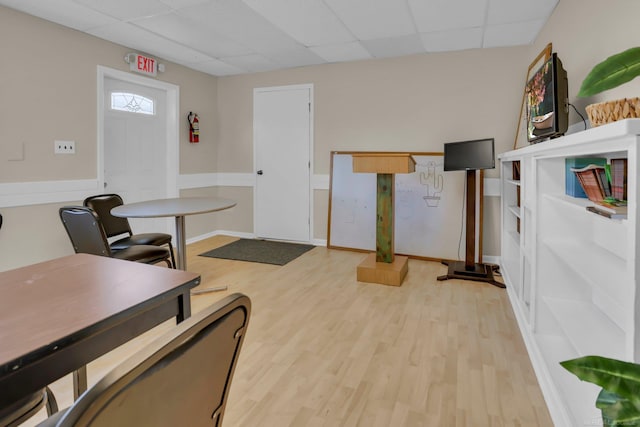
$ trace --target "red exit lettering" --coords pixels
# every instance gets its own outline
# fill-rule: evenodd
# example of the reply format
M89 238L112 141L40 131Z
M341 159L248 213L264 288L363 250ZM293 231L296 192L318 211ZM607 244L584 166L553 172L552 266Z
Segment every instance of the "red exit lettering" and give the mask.
M154 73L155 71L155 60L151 58L149 58L139 55L138 58L137 62L137 66L138 70L143 72L150 73Z

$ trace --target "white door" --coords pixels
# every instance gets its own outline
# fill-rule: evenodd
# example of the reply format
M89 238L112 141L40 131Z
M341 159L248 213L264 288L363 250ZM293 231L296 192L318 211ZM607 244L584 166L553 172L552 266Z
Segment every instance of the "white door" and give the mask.
M307 242L311 241L310 230L310 211L311 119L311 86L293 86L291 87L265 88L254 90L254 141L256 176L254 220L256 236L262 238Z
M104 81L104 193L118 193L126 203L167 197L167 175L166 158L167 154L166 133L166 91L106 77ZM131 226L135 233L152 232L165 232L168 228L166 219L148 219L129 219Z

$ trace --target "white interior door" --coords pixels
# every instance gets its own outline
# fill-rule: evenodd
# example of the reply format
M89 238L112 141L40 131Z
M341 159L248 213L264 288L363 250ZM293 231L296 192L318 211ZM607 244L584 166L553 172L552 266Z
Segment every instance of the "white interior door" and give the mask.
M311 87L306 86L284 87L255 89L254 94L254 141L256 176L254 220L256 236L262 238L307 242L311 241L310 230L310 191L311 139Z
M166 96L166 91L106 77L104 83L104 184L106 193L118 193L128 203L167 197ZM149 219L129 219L135 233L167 231L168 227L167 219Z

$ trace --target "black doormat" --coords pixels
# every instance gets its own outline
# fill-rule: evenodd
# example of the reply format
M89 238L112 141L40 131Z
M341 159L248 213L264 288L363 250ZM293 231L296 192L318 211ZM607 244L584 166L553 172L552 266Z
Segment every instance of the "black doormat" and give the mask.
M284 265L315 247L313 245L299 244L262 240L250 239L241 239L199 255L209 257L263 263L278 265Z

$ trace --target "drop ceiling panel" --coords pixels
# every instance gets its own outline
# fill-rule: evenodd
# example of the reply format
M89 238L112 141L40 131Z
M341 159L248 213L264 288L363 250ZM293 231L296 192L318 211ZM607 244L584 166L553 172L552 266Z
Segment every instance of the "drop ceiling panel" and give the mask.
M99 26L113 24L118 22L116 19L95 11L84 6L76 4L68 0L3 0L1 4L50 21L72 28L82 31Z
M395 0L324 0L329 6L359 40L369 40L403 36L415 33L416 29L406 2Z
M533 42L535 35L540 31L546 20L538 20L536 21L523 22L491 26L487 27L485 31L483 48L484 47L517 46L517 45L530 44Z
M352 61L366 59L370 59L371 56L367 50L358 42L353 42L349 43L343 43L335 45L329 45L313 47L310 49L319 56L328 62L339 62Z
M255 52L268 56L270 52L293 50L304 47L240 1L236 0L221 0L199 7L182 9L177 13L190 18L196 22L215 28L215 31L223 36L249 48Z
M96 36L128 47L133 50L147 53L153 55L158 56L160 60L164 59L179 63L189 63L200 62L211 59L210 57L201 53L174 42L165 39L140 28L123 23L102 27L90 30L89 33ZM135 46L131 44L131 40L136 40Z
M169 12L171 8L165 4L158 0L72 0L75 2L110 16L123 20L129 20L137 18L152 16Z
M189 67L202 72L218 76L223 76L241 74L246 72L246 70L240 69L235 67L220 60L213 59L208 61L187 64Z
M225 58L224 61L233 66L240 69L244 70L248 72L260 72L273 70L278 68L277 65L272 62L266 57L259 55L256 54L252 55L248 55L233 57Z
M178 9L186 7L204 4L209 2L212 0L160 0L160 1L173 9Z
M425 52L421 38L418 34L412 34L412 35L390 38L384 38L373 40L365 40L360 43L370 52L373 57L380 58L391 57L421 53Z
M286 68L360 59L370 57L383 58L426 52L531 44L560 0L0 0L0 4L64 25L154 56L217 75Z
M330 9L320 0L242 0L246 5L265 18L274 25L305 46L314 46L354 41L355 39Z
M491 0L491 7L488 14L487 24L492 25L497 24L512 23L526 21L533 21L548 18L558 3L558 0L538 0L534 1L526 0Z
M211 26L208 26L201 23L197 23L186 17L171 13L172 14L161 15L134 21L136 25L156 34L160 34L164 37L214 57L233 56L243 55L253 53L250 49L216 33Z
M419 33L426 33L455 29L480 27L484 25L487 12L488 0L407 0L414 17Z
M435 52L454 51L478 48L482 47L483 37L483 29L479 28L471 28L460 30L452 30L421 34L423 45L428 52Z

